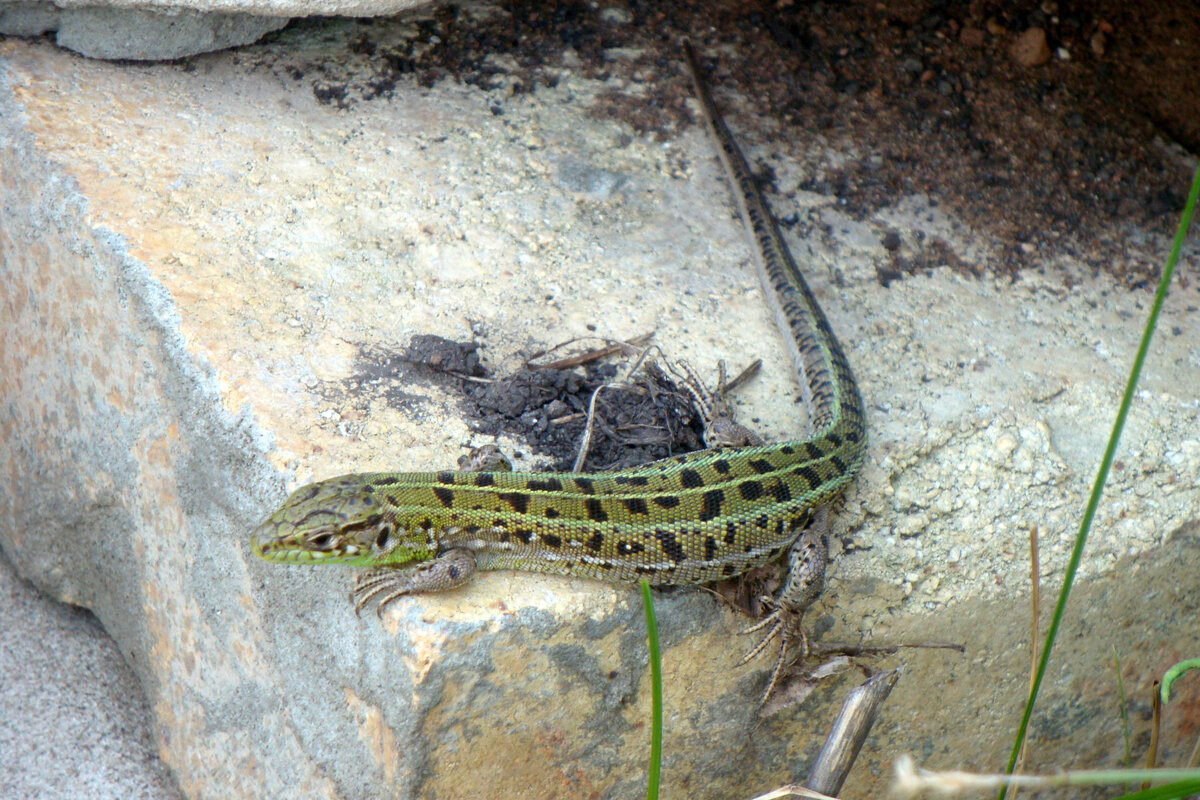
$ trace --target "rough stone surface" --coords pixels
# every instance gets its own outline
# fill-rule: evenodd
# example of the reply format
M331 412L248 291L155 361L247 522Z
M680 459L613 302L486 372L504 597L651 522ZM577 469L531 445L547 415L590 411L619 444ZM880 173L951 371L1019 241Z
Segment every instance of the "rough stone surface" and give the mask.
M61 9L51 3L42 3L29 2L25 3L0 3L0 34L25 37L36 36L57 29L61 15Z
M53 31L58 45L86 56L105 59L166 60L247 44L287 24L289 17L220 12L200 12L183 8L173 8L166 11L133 7L79 6L60 9L51 3L0 4L0 33L21 36L31 36Z
M426 4L429 0L354 0L331 2L280 0L229 0L225 1L115 0L100 3L95 0L49 0L33 2L0 2L0 35L33 36L55 31L57 44L86 56L103 59L170 60L247 44L287 24L292 18L313 15L365 16L392 13Z
M57 603L17 577L12 567L0 558L0 673L5 677L0 686L0 754L0 797L16 800L73 800L84 797L100 800L179 800L181 796L157 753L151 734L151 715L139 682L102 626L86 610Z
M649 697L638 598L631 588L517 573L492 573L451 594L404 599L379 619L352 614L344 571L279 567L253 561L245 534L293 485L350 470L448 468L474 439L449 398L421 384L397 384L385 398L356 391L360 347L399 347L415 332L466 338L475 322L494 363L515 362L521 351L590 332L626 337L655 328L668 354L710 370L717 358L765 357L763 376L743 395L742 419L775 440L800 427L788 371L710 146L698 127L658 142L595 110L613 85L564 67L536 93L439 80L397 80L390 92L349 96L344 86L370 84L348 53L364 53L359 26L336 21L284 33L278 42L174 65L130 66L80 60L37 41L0 43L0 255L0 438L0 546L21 574L55 597L91 608L131 663L148 696L159 751L188 797L629 797L641 791ZM856 219L832 197L797 188L793 135L749 149L774 165L784 210L811 222L813 236L793 241L862 381L872 439L866 468L834 520L835 561L828 591L810 621L825 640L956 639L968 654L915 653L846 793L878 796L891 757L906 749L933 766L972 766L1001 751L1023 695L1027 530L1041 528L1043 577L1058 578L1144 317L1147 296L1113 289L1103 276L1062 281L1076 266L1066 254L1012 280L973 279L940 267L881 286L879 265L929 239L985 274L1000 246L918 192L903 195L871 218ZM1116 757L1120 737L1095 721L1112 717L1109 686L1097 687L1113 634L1129 660L1125 685L1142 684L1194 642L1200 455L1195 287L1169 303L1084 563L1077 631L1039 726L1038 756L1050 765ZM659 594L667 689L667 797L746 797L801 777L844 685L829 681L801 707L759 725L752 711L767 665L736 669L742 623L702 590ZM393 41L429 41L421 25L407 18L378 29ZM350 71L346 85L305 87L295 74ZM1145 258L1167 251L1162 237L1147 233L1129 241ZM656 80L681 80L674 54L663 54ZM862 158L816 140L831 161ZM1165 752L1189 745L1175 730Z
M296 0L108 0L101 2L94 0L55 0L54 5L60 8L103 7L122 8L137 8L172 13L181 9L189 9L198 12L217 12L253 14L263 16L299 16L320 15L371 16L393 14L400 11L430 4L411 0L331 0L327 2Z

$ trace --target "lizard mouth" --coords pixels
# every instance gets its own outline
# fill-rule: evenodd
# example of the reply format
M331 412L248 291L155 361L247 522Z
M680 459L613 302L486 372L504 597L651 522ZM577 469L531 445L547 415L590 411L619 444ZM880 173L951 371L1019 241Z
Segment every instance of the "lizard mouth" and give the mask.
M339 547L334 547L328 542L312 542L312 536L307 542L291 538L281 538L275 535L274 527L268 523L255 530L250 536L250 547L253 554L266 561L280 563L305 564L325 562L330 563L348 560L360 555L362 549L354 544L344 544Z
M312 553L298 548L288 546L280 541L268 531L260 529L252 534L250 541L251 551L258 557L267 561L285 563L296 563L307 562L315 560L312 556L325 554Z

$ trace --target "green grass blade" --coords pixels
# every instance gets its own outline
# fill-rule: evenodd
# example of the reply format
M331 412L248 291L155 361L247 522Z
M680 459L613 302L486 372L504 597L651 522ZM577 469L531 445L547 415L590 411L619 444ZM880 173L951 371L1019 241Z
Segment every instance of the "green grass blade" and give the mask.
M1191 222L1200 191L1200 163L1198 163L1189 194L1166 264L1162 272L1155 296L1100 466L1096 477L1064 576L1064 581L1047 634L1028 699L1024 709L1005 773L1012 774L1026 735L1034 703L1047 669L1054 642L1062 619L1072 583L1080 562L1087 537L1109 473L1134 394L1135 389L1162 306L1168 291L1178 257ZM1007 793L1003 788L997 797L1002 800Z
M1169 701L1169 696L1171 687L1175 681L1186 672L1200 668L1200 659L1189 659L1178 663L1169 668L1165 673L1161 681L1160 697L1164 707Z
M651 746L648 768L646 800L657 800L659 793L662 735L662 681L660 652L656 619L650 587L646 580L642 578L641 587L644 611L646 619L651 677L652 701Z
M1124 754L1124 759L1123 763L1125 768L1130 768L1132 763L1131 748L1131 738L1128 713L1128 704L1125 693L1121 671L1121 665L1117 648L1113 644L1113 659L1114 675L1118 692L1119 709L1121 717L1121 725ZM1126 792L1130 788L1126 786Z
M1184 797L1193 796L1200 792L1200 779L1190 779L1166 784L1119 796L1114 800L1177 800Z

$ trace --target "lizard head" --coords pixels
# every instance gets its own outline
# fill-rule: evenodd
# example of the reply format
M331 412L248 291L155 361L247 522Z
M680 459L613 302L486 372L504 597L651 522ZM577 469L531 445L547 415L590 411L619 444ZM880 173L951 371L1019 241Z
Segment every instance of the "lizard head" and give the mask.
M347 475L307 485L294 491L281 506L255 529L251 536L251 551L266 561L297 564L336 563L355 566L395 565L434 557L428 536L420 529L407 530L396 520L394 512L381 501L369 475Z

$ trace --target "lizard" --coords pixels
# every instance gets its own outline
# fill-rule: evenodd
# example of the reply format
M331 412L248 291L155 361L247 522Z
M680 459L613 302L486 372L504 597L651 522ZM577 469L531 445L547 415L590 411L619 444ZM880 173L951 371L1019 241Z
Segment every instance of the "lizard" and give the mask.
M787 554L787 576L762 621L747 631L767 631L740 663L756 657L775 638L781 646L764 700L780 676L786 652L798 641L807 650L801 615L823 590L826 559L827 506L852 481L864 458L866 431L863 403L844 351L789 251L748 164L716 108L690 44L684 42L684 54L703 117L723 163L753 247L755 265L797 373L812 430L806 438L768 444L739 426L710 426L705 449L614 472L513 472L503 459L485 459L481 466L455 471L357 473L330 478L298 488L251 534L251 552L268 561L287 564L340 564L363 568L352 595L356 611L378 596L377 612L403 595L450 590L467 583L477 571L502 569L564 574L613 582L647 581L652 585L702 584L736 576Z

